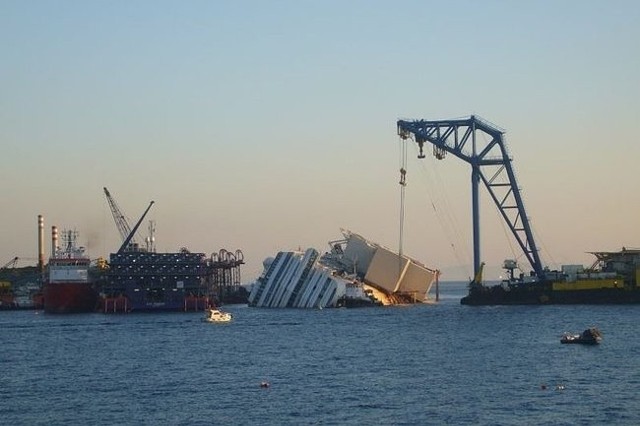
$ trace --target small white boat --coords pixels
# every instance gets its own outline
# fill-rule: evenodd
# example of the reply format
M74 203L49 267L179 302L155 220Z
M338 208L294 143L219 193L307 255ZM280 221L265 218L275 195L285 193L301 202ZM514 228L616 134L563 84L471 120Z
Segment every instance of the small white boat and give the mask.
M207 322L211 322L222 323L230 322L233 318L232 314L228 313L229 312L224 312L216 308L210 308L205 311L206 315L203 320Z

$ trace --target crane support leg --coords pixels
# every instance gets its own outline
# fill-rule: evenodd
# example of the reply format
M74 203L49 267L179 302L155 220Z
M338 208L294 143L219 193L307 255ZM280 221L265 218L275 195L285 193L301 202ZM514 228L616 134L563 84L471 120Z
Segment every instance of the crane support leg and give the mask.
M474 260L474 274L477 274L480 269L481 260L480 235L480 227L479 196L480 171L479 170L479 166L475 165L472 168L471 182L472 180L472 208L473 240L474 254L473 252Z

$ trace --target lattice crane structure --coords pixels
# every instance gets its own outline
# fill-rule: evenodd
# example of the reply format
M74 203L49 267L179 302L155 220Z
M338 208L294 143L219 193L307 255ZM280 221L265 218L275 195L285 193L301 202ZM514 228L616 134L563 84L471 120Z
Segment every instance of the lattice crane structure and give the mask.
M117 228L120 234L123 242L128 237L131 232L131 229L129 225L126 217L106 187L103 188L108 203L115 222Z
M539 280L544 278L544 270L526 213L520 190L517 184L512 165L512 160L507 150L504 135L504 131L473 114L469 118L431 121L423 120L397 121L397 133L403 140L412 139L418 144L419 150L418 158L426 158L423 151L425 142L432 143L434 156L438 159L444 159L448 152L471 165L472 204L474 261L474 276L481 276L479 192L480 181L484 185Z
M0 270L2 269L15 268L19 259L19 257L14 257L14 258L5 264L1 266L0 265Z
M134 236L142 221L154 203L152 200L149 205L141 217L132 230L129 225L127 219L106 187L103 188L105 194L117 228L121 236L123 241L122 245L118 251L119 253L130 248L138 248L139 244L135 241Z

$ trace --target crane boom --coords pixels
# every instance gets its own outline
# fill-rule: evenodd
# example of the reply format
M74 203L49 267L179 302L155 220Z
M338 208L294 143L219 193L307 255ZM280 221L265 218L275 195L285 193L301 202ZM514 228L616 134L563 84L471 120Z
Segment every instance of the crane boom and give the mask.
M20 258L16 256L11 260L2 266L1 265L0 269L5 269L10 267L15 268L16 264L19 259Z
M151 201L149 205L143 214L135 225L133 229L125 239L118 251L118 253L122 253L129 245L133 239L133 237L135 233L144 219L150 209L154 203L154 201Z
M419 120L408 121L402 120L397 121L398 135L403 139L412 138L418 144L419 150L418 158L424 158L423 150L425 142L433 143L434 155L441 160L449 153L470 164L472 168L472 207L474 247L474 276L481 277L479 202L479 182L483 183L534 271L540 279L544 279L544 269L537 249L521 195L516 180L504 138L504 132L486 121L476 116L461 119L433 121Z
M111 195L106 187L103 187L109 206L115 222L117 228L120 234L123 241L131 234L131 229L125 216L122 212L115 200Z

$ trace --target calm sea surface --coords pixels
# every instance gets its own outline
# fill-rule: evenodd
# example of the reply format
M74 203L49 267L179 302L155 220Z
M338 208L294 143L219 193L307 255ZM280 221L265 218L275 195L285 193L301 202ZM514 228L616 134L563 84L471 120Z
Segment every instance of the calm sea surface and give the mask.
M458 303L466 291L463 284L442 283L441 301L438 305L363 309L287 310L257 309L239 305L224 307L235 315L234 323L225 325L201 323L202 313L53 316L34 311L0 312L0 423L10 425L94 425L325 424L348 425L393 424L419 425L460 424L486 425L583 424L640 424L640 306L467 307ZM564 331L580 331L595 324L605 334L601 346L561 345L559 339ZM271 383L268 389L259 387L262 380Z

